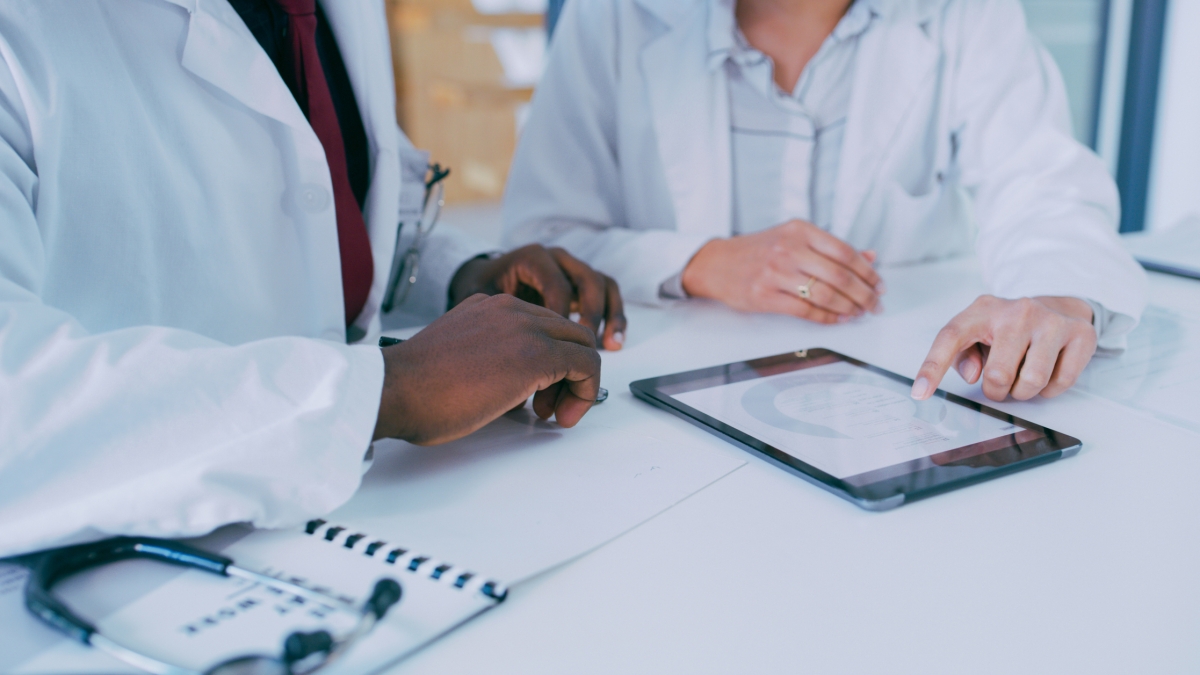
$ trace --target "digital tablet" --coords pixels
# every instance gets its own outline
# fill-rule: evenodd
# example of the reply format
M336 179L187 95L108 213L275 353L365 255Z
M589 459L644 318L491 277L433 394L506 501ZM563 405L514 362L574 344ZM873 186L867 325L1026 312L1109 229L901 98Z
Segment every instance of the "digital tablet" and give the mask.
M807 350L637 381L629 386L636 397L675 413L867 509L886 510L910 501L1076 454L1082 446L1077 439L940 390L927 401L915 401L909 396L913 380L826 349Z

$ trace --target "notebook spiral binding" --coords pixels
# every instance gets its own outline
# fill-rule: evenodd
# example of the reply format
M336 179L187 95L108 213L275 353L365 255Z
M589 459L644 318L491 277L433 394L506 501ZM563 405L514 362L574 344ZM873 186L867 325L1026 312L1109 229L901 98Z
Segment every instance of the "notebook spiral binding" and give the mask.
M405 569L415 574L427 574L430 579L462 591L480 593L498 602L505 600L508 590L504 584L481 577L473 572L402 547L392 546L387 542L373 538L366 534L319 519L313 519L306 524L305 530L307 534L377 560L383 564Z

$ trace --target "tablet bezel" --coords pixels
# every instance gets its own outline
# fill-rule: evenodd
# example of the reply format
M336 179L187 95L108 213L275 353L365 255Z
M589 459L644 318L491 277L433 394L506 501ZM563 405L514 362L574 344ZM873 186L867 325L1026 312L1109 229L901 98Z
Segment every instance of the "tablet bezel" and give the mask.
M946 401L1013 424L1041 436L1027 440L1016 440L1017 433L1011 434L1006 445L991 450L977 447L995 445L996 439L966 446L937 455L960 454L951 464L939 465L928 457L841 479L835 477L777 448L695 409L675 398L674 394L804 369L841 361L911 386L911 379L826 348L804 350L645 379L631 383L630 388L635 396L677 414L719 436L755 453L784 468L869 510L886 510L908 502L1069 456L1081 449L1081 441L1070 436L939 389L934 395ZM893 471L904 467L915 469L875 481L857 484L852 479ZM714 379L721 380L712 384L703 384ZM979 462L996 462L979 466Z

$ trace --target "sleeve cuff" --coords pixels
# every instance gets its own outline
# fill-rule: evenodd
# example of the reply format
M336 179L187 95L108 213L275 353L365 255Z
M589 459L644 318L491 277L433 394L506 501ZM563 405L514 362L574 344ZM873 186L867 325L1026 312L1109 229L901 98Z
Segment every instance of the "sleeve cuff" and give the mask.
M665 300L681 300L689 297L682 284L682 270L671 277L659 285L659 298Z
M1127 348L1127 335L1135 327L1137 322L1131 316L1109 310L1103 304L1088 298L1082 298L1091 307L1093 314L1093 325L1097 334L1097 354L1103 356L1119 356Z
M495 248L449 226L442 226L432 232L422 246L416 282L410 290L404 304L393 308L393 312L415 317L428 321L435 319L446 311L450 284L458 269L466 262L477 257L490 254ZM404 252L411 244L414 230L406 225L401 231L401 241L396 251Z

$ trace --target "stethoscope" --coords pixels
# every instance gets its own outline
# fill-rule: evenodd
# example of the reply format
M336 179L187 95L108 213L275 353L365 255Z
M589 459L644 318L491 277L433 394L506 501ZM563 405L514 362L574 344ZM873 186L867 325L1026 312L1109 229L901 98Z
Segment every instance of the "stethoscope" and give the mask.
M376 583L368 600L360 607L324 593L236 566L230 558L213 554L173 541L144 537L120 537L94 543L59 549L26 557L19 561L31 568L24 594L26 608L41 620L73 640L101 650L133 666L158 675L305 675L326 666L370 632L402 595L400 583L385 577ZM135 558L155 560L228 577L244 579L358 616L356 626L337 638L325 629L309 633L295 632L286 637L280 656L250 655L229 659L200 673L164 662L127 647L101 634L93 624L75 614L51 592L55 585L69 576L107 564Z

